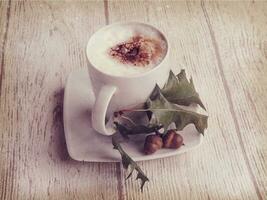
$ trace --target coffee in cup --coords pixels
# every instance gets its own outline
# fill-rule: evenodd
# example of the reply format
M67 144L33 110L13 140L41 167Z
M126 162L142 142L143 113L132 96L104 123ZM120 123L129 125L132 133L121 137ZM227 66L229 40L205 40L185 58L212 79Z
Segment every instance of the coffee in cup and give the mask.
M107 28L103 31L98 34L95 38L92 45L94 46L89 53L91 63L101 71L108 74L118 76L131 76L140 74L150 70L156 66L162 61L166 54L167 50L167 43L164 37L159 31L152 27L145 24L137 23L131 23L127 24L122 24L115 26L111 26Z

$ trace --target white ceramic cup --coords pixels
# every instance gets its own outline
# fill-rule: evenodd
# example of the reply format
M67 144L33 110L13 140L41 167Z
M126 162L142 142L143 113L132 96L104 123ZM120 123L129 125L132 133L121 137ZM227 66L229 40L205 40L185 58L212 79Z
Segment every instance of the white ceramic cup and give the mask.
M169 49L169 45L167 40L165 36L158 30L150 25L137 22L126 22L122 23L117 23L106 26L95 32L88 42L86 51L88 60L88 65L89 73L93 88L96 100L93 107L91 115L92 126L96 131L104 135L113 135L116 131L113 125L109 124L106 124L107 119L109 119L114 112L119 110L133 107L136 105L146 102L146 101L157 83L159 87L163 87L168 78L170 69L170 64L168 63ZM101 71L95 66L90 62L90 48L94 48L90 42L96 35L110 27L116 28L117 25L122 25L124 24L136 24L148 26L158 31L162 35L166 42L167 46L167 51L165 56L161 62L156 66L150 70L141 74L129 76L114 76Z

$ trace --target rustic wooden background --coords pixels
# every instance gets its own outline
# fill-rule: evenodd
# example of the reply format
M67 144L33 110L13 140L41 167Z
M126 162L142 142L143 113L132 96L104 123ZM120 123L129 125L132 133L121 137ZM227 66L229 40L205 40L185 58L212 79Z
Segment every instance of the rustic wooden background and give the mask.
M167 1L103 1L0 1L0 159L0 199L8 200L33 199L120 199L172 200L185 199L267 199L267 2L189 2ZM192 75L196 86L209 112L209 127L202 146L196 150L174 157L144 162L140 162L141 167L151 179L144 189L143 195L139 190L139 185L132 179L125 181L125 175L120 164L102 163L82 163L70 159L66 150L62 120L62 102L67 75L73 70L86 67L85 47L88 40L95 31L106 24L127 20L147 22L166 32L172 45L171 60L173 69L177 72L182 68Z

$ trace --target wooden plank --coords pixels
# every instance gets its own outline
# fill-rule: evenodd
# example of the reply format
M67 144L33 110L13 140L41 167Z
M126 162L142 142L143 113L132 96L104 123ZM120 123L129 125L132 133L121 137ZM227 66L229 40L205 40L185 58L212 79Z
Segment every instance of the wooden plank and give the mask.
M4 55L6 44L7 34L7 30L9 25L9 21L10 7L9 8L10 2L6 1L1 1L0 4L0 41L0 97L1 95L2 77L3 77L4 71Z
M218 55L222 62L221 73L225 80L225 88L228 94L228 100L235 124L240 143L250 170L251 176L255 184L259 189L260 195L262 199L267 199L267 150L266 146L267 142L267 69L267 8L267 2L259 2L255 3L222 3L205 5L207 14L206 17L210 22L210 28L214 37L213 45L217 46Z
M1 1L0 4L0 96L1 98L2 81L4 77L4 73L5 53L7 35L7 31L9 24L9 15L10 11L9 2L5 2ZM5 124L3 118L5 114L1 108L0 106L0 128L1 126L0 133L0 175L1 179L0 184L0 199L5 199L6 192L5 191L6 187L5 182L3 177L7 174L6 166L7 166L6 162L7 158L7 153L6 155L5 150L6 144L4 143L6 136L3 132L3 128ZM2 101L0 97L0 105Z
M67 75L72 70L86 66L85 46L91 34L105 23L103 2L40 2L30 1L26 2L12 1L10 11L8 34L4 54L4 61L5 75L2 81L1 108L1 174L0 178L1 188L1 199L118 199L117 184L118 186L116 164L90 163L75 162L68 157L65 143L62 120L62 106L64 87ZM8 3L1 2L1 26L8 20L3 18ZM1 39L3 33L1 27Z
M125 185L122 185L122 194L125 199L256 199L261 197L257 194L258 186L253 184L242 147L240 145L238 133L235 126L234 119L227 97L228 98L221 75L216 55L210 36L210 31L208 26L200 3L196 2L136 2L108 2L109 18L110 22L131 20L147 22L159 28L165 32L172 45L170 62L174 70L178 72L181 68L185 68L187 72L193 76L195 84L203 100L206 104L210 116L209 121L209 127L204 139L203 145L197 150L175 157L164 159L145 162L140 162L140 165L151 179L149 185L146 186L142 195L139 191L138 186L133 179L128 180Z

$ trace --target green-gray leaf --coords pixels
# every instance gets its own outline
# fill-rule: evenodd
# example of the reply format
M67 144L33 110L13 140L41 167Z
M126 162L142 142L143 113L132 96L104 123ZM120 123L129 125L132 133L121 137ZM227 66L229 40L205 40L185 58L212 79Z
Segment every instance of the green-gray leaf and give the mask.
M117 129L119 132L123 137L128 139L129 137L127 136L131 135L144 134L149 134L157 131L162 128L162 126L154 125L149 125L151 124L145 125L133 125L130 127L128 127L124 125L117 122L114 122L114 125L115 123Z
M112 143L114 147L114 149L118 150L121 155L123 167L126 169L128 169L129 166L130 168L130 172L126 179L128 179L132 174L135 168L136 172L137 170L137 175L136 179L140 179L141 181L141 191L143 191L143 188L146 181L150 181L141 169L133 159L124 151L119 143L114 136L113 138L112 136Z
M164 127L165 132L170 124L173 122L175 123L177 130L181 130L187 125L191 123L193 123L198 131L200 133L204 134L204 131L207 127L207 121L208 117L204 115L191 111L190 110L183 107L169 102L162 94L159 87L157 86L156 86L150 98L147 102L148 110L150 110L153 114L150 120L151 125L152 124L163 125Z
M199 104L202 108L206 110L203 104L200 99L199 95L196 91L193 82L192 77L189 82L186 76L185 70L181 70L181 71L176 77L172 71L170 71L170 74L167 82L161 91L163 95L169 102L182 105L186 105L187 106L193 103Z

